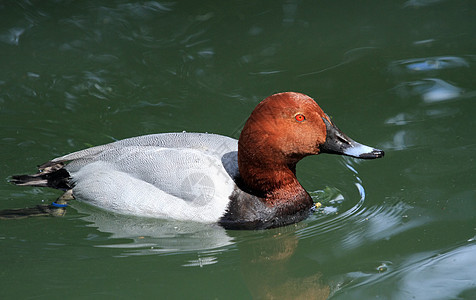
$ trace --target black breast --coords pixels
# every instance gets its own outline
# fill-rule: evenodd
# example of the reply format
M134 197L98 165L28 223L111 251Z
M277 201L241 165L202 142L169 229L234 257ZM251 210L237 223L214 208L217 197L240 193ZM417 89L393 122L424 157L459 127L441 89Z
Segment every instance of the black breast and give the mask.
M310 210L310 206L308 202L309 195L298 195L289 199L280 200L277 205L271 206L265 204L264 198L254 195L253 192L244 190L235 185L234 191L230 197L230 203L224 216L220 219L219 224L226 229L245 229L249 230L273 228L296 223L308 217ZM306 199L298 199L303 197Z

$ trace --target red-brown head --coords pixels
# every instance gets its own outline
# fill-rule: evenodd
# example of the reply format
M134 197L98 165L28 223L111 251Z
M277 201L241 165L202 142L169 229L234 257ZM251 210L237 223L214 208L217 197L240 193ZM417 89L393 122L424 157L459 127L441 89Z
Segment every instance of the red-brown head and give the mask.
M287 164L291 163L295 163L304 156L319 153L319 146L325 142L326 138L326 126L322 118L327 117L322 110L313 99L303 94L297 93L287 92L273 95L268 97L256 106L254 110L245 124L240 136L239 143L239 157L243 155L247 156L252 155L254 159L261 161L274 161Z
M238 158L239 169L243 181L252 189L266 193L274 189L278 189L285 185L291 184L298 184L295 175L295 167L297 162L305 156L318 154L323 152L340 154L363 158L375 158L383 156L383 151L362 145L349 138L340 131L312 98L303 94L291 92L286 92L269 96L256 106L244 126L239 139Z

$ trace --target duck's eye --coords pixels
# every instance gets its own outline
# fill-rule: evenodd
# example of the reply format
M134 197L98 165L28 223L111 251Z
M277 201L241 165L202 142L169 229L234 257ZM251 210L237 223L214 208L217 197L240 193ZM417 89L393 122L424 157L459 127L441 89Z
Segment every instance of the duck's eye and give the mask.
M302 114L299 114L295 115L295 120L299 122L302 122L306 120L305 116Z

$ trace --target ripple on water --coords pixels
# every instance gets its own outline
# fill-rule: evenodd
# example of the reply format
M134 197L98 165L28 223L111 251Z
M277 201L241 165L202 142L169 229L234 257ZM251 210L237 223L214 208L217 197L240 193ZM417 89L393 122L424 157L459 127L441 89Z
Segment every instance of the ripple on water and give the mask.
M407 220L406 212L412 207L402 202L398 202L392 205L384 204L367 208L360 203L344 213L337 215L333 218L323 222L319 221L312 225L299 231L298 234L301 238L308 238L325 235L324 239L332 239L335 251L333 255L339 256L341 254L346 253L350 250L355 249L369 242L383 240L387 240L400 233L421 225L424 220Z
M446 299L459 299L463 294L465 299L473 299L476 294L476 270L474 267L476 264L476 244L469 243L454 249L441 251L441 253L431 252L419 253L406 258L403 262L397 264L393 263L392 271L385 274L356 272L348 273L347 276L352 280L364 279L364 280L346 289L345 293L337 292L333 297L337 299L367 299L375 296L375 282L379 283L379 295L384 298L390 295L392 299L420 299L424 300L429 299L433 300Z
M16 27L14 27L7 30L7 32L1 33L0 34L0 41L8 44L18 46L21 35L25 32L26 28Z
M396 86L396 90L399 95L403 97L416 96L420 96L425 103L433 103L453 99L461 96L465 90L442 79L429 77L414 81L409 81L401 83ZM471 67L467 60L461 57L451 56L440 56L436 57L417 58L397 60L389 63L389 71L395 75L404 74L404 75L413 74L431 74L433 75L444 69L465 68Z
M469 63L464 59L460 57L452 56L442 56L438 57L417 58L409 59L404 59L395 61L390 64L390 69L393 73L410 72L422 72L461 67L469 67Z
M396 88L397 92L403 97L414 96L420 96L425 103L434 103L452 99L462 96L464 90L441 79L435 78L426 78L421 80L415 81L406 82L399 84Z
M405 2L403 6L406 7L413 7L418 8L432 5L444 1L442 0L409 0Z
M307 221L309 226L300 229L296 232L299 239L318 239L321 244L323 240L331 240L332 248L332 256L337 256L344 255L353 249L359 248L367 243L382 240L387 240L400 233L421 225L427 221L427 219L415 218L417 219L408 218L407 213L413 207L399 200L391 201L386 201L374 206L369 206L365 204L366 196L365 185L358 176L357 170L350 165L352 161L350 159L345 166L355 174L355 188L349 196L343 193L336 188L328 187L324 190L315 192L311 194L315 202L319 202L323 204L312 217ZM343 210L345 202L353 201L350 199L359 199L356 204Z
M476 287L476 244L472 243L440 254L433 254L421 256L411 257L404 263L398 274L400 278L399 289L398 293L401 299L430 299L434 300L441 299L453 299L457 298L464 292L468 290L472 290L474 296Z
M314 224L298 231L297 233L300 238L306 238L331 232L337 230L346 224L346 220L351 217L358 214L365 200L365 190L360 179L357 175L357 171L352 167L350 163L345 163L346 167L355 174L354 183L356 189L352 191L353 196L348 196L336 187L331 187L327 186L325 189L312 192L309 193L315 202L320 204L315 214L310 217L308 221ZM349 198L353 198L354 194L358 200L359 199L357 203L349 208L342 211L343 204L349 201Z

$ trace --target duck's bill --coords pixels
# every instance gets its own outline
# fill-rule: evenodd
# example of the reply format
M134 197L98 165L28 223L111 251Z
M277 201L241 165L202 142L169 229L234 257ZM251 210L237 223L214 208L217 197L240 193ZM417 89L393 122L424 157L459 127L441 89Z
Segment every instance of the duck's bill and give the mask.
M327 135L325 143L321 145L320 149L321 153L325 153L345 155L357 158L366 159L372 159L379 158L384 156L384 151L379 149L373 148L359 143L353 140L339 130L335 125L330 122L325 118L322 118L326 124L327 130Z

